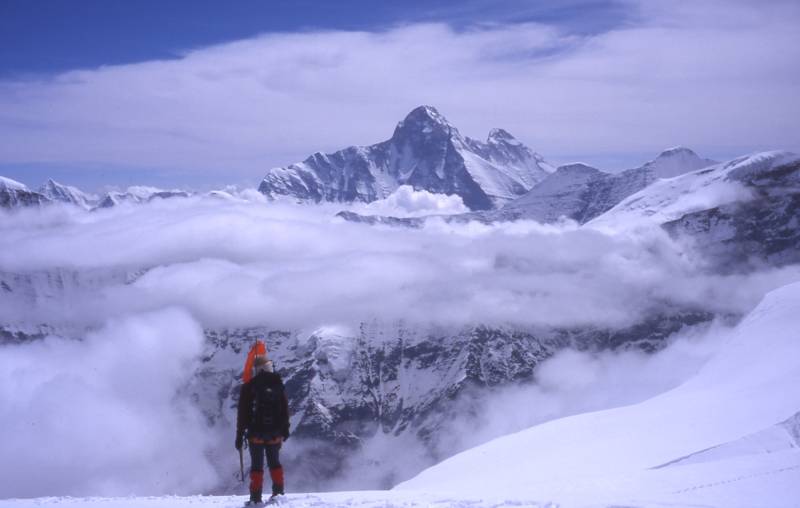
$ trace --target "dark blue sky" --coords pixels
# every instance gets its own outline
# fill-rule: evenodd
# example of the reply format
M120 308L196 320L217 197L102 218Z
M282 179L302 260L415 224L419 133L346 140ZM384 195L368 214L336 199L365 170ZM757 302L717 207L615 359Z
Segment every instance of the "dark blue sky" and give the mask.
M580 33L602 31L625 20L627 12L621 4L611 0L569 0L549 1L515 0L239 0L228 2L205 0L0 0L0 78L160 59L174 58L184 50L250 37L259 33L331 29L356 30L378 30L408 23L426 22L446 22L457 28L477 24L535 22L559 25Z

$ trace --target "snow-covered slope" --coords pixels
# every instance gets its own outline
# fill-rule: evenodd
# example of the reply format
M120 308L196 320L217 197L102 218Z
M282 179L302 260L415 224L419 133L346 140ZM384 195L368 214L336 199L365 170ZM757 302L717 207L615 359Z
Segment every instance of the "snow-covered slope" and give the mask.
M676 389L639 404L553 421L491 442L451 458L397 487L402 490L456 492L465 495L480 495L490 484L492 491L521 496L538 496L578 505L612 502L633 506L690 502L719 507L795 506L800 496L800 452L796 428L797 414L800 409L800 349L800 282L772 291L729 336L727 344L698 374Z
M557 508L557 505L517 499L503 496L499 493L487 496L470 497L411 492L370 491L303 494L289 494L273 506L280 506L304 508L506 508ZM91 498L55 497L32 499L18 499L0 500L0 508L16 508L39 507L43 505L65 508L241 508L247 500L247 496L193 496L183 497L171 496L157 497Z
M716 164L714 160L699 157L695 152L685 147L680 146L666 149L655 159L643 165L641 169L650 172L656 179L669 178L684 174L691 171Z
M28 187L21 183L11 179L0 176L0 208L13 208L23 206L35 206L47 203L49 200L41 194L31 191Z
M772 171L787 168L800 161L800 156L790 152L774 151L760 153L739 158L673 178L662 180L622 201L607 213L591 222L591 226L618 226L648 224L660 224L678 219L687 214L735 202L747 201L758 198L758 194L753 192L753 188L761 182L759 175L769 176Z
M679 147L665 150L654 159L637 168L627 170L595 182L590 182L587 197L588 204L581 222L585 222L604 213L629 196L649 186L662 178L683 174L711 165L714 161L700 157L688 148Z
M590 192L592 184L613 177L597 169L582 163L575 163L560 167L551 175L534 187L528 193L509 203L500 210L486 214L489 220L505 220L532 219L541 222L554 222L563 216L583 223L587 207L591 204L593 199Z
M258 190L271 198L285 196L304 201L370 202L387 197L402 184L436 193L460 195L470 209L491 209L522 195L554 170L542 158L502 129L492 129L485 143L462 136L436 109L429 106L422 106L415 109L397 126L391 139L377 144L363 147L350 147L332 154L316 153L304 161L284 168L273 168L266 175Z
M96 197L90 196L75 187L70 186L58 183L49 178L46 183L40 187L38 192L46 197L50 200L56 202L62 202L75 205L85 209L91 208L96 200Z
M662 225L673 236L687 242L691 253L702 256L715 272L729 272L748 271L766 265L779 266L800 262L800 156L792 153L775 151L746 156L677 177L659 181L626 199L607 213L590 222L589 227L617 229Z

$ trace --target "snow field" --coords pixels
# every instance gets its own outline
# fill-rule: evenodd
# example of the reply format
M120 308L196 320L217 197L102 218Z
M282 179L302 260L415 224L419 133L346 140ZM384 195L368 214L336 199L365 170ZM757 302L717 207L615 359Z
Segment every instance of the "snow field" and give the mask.
M453 508L558 508L557 504L510 499L461 498L433 494L373 491L311 494L289 494L279 502L269 506L282 506L288 508ZM185 508L241 508L247 500L248 496L194 496L184 497L167 496L161 497L89 498L53 497L48 498L0 500L0 508L30 508L44 506L57 506L61 508Z

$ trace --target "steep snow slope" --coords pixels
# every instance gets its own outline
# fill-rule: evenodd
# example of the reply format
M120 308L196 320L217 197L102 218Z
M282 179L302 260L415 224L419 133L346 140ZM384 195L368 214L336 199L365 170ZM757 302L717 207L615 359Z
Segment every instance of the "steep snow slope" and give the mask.
M0 176L0 188L8 190L28 190L27 186L26 186L20 182L4 177Z
M350 147L332 154L316 153L302 162L283 168L273 168L266 175L259 188L262 193L271 198L286 196L303 201L371 202L386 197L403 184L437 193L460 195L467 206L474 210L494 208L524 193L554 170L538 155L502 129L492 129L485 143L462 136L436 109L429 106L421 106L411 112L400 122L389 140L370 146Z
M770 292L758 307L730 334L727 346L689 381L670 392L636 405L562 419L507 436L451 458L397 487L402 490L430 490L480 495L489 484L493 491L522 496L542 496L577 505L603 501L625 502L633 506L647 505L646 501L670 503L701 501L711 506L795 506L800 496L800 455L796 435L796 416L800 407L800 323L800 282ZM770 448L753 446L753 436L776 436L775 425L791 429Z

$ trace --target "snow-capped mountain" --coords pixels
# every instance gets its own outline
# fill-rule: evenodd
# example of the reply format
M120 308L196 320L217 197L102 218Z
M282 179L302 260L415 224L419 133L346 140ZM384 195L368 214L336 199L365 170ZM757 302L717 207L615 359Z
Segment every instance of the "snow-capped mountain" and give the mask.
M553 222L562 217L585 223L602 214L630 195L648 186L659 179L672 177L714 164L711 160L699 157L695 152L683 147L677 147L666 150L642 166L614 174L606 173L581 163L563 165L524 195L508 203L500 210L485 214L485 220L501 220L533 219L542 222Z
M12 208L28 206L36 206L44 204L48 202L48 198L39 193L32 191L24 184L8 178L0 177L0 208Z
M525 193L554 170L544 159L502 129L492 129L485 143L465 137L433 107L422 106L413 110L397 127L389 140L370 146L350 147L332 154L316 153L304 161L284 168L274 168L267 173L258 190L270 198L288 196L299 200L349 202L370 202L387 197L402 184L433 192L460 196L471 210L482 210L495 208Z
M671 178L698 169L712 165L717 163L717 161L700 157L693 151L685 147L680 146L666 149L655 159L644 164L640 169L651 174L654 179Z
M98 208L109 208L124 203L136 204L149 202L155 199L166 199L176 197L190 197L192 193L182 190L165 190L153 187L143 186L132 186L122 191L111 191L100 197L88 194L75 187L62 184L50 179L39 188L38 192L32 191L22 183L0 176L0 207L12 208L53 203L62 203L71 204L87 210L92 210Z
M590 227L634 227L658 223L674 236L690 242L692 252L703 256L713 270L719 272L746 271L766 265L779 266L800 262L800 229L797 224L800 213L800 156L789 152L765 152L743 157L684 175L660 181L626 199L607 213L591 222Z
M772 151L745 156L673 178L660 181L622 201L606 214L591 222L591 226L634 226L642 224L661 224L678 219L684 215L728 204L747 201L773 195L790 195L797 192L797 163L800 157L790 152Z
M49 178L46 183L40 187L38 192L54 202L61 202L75 205L85 209L90 209L97 200L97 198L87 194L75 187L58 183Z
M541 222L554 222L563 217L582 222L587 214L587 210L595 200L592 194L593 185L612 176L597 169L582 163L575 163L561 166L551 175L534 187L531 191L511 202L499 210L485 214L485 218L489 220L505 220L532 219Z
M689 172L711 165L714 161L702 158L689 149L679 147L666 150L654 159L639 167L614 174L605 172L583 163L574 163L561 166L532 187L530 191L507 203L499 209L473 212L445 217L446 221L463 222L473 220L482 222L511 221L525 219L546 223L555 222L564 217L583 224L603 214L625 198L661 179ZM363 223L418 227L424 222L420 220L410 221L393 217L371 217L351 212L344 212L339 215L346 220Z
M800 380L800 323L797 312L800 302L800 284L795 283L771 292L728 336L727 343L695 376L675 389L638 404L556 420L493 441L446 460L398 487L402 490L432 491L480 496L488 484L495 491L555 500L571 505L611 506L694 505L735 507L796 505L800 473L800 395L796 389Z

